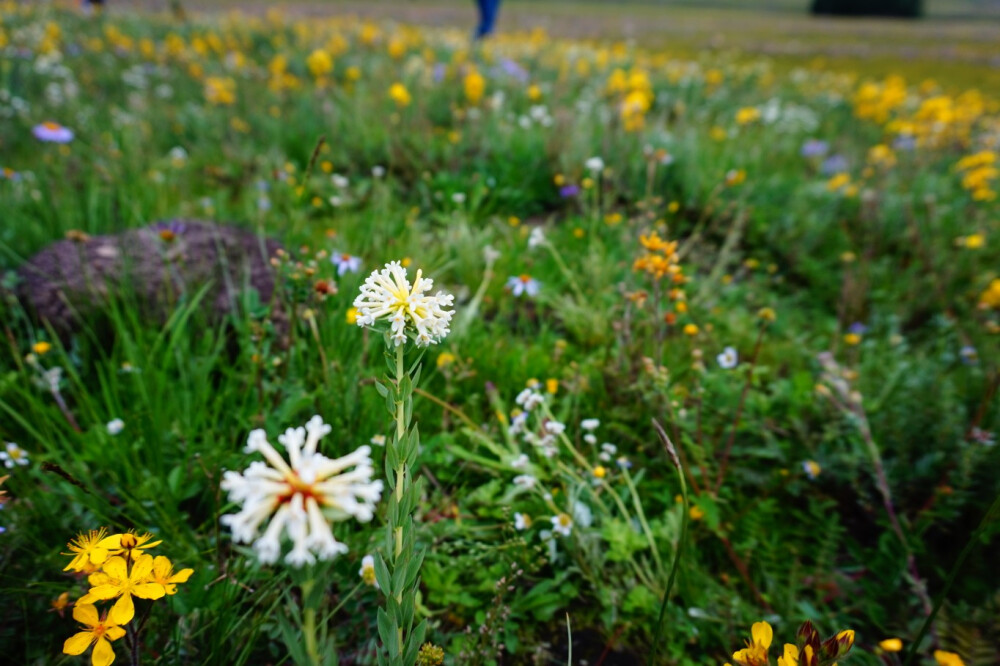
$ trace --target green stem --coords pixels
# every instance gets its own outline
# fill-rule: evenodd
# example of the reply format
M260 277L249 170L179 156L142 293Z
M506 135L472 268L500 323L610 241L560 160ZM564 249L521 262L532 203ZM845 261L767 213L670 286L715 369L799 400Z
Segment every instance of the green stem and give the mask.
M688 526L688 499L686 483L684 476L676 451L662 427L654 420L654 425L661 440L676 470L680 485L683 500L682 507L681 528L672 565L654 631L654 636L650 664L655 664L662 635L662 627L666 608L677 573Z
M646 537L652 551L652 555L657 567L657 574L662 576L663 572L663 565L653 535L646 518L633 480L627 469L623 467L622 471L631 495L639 523Z
M399 387L405 374L404 361L404 345L396 346L396 376L397 384L396 415L396 437L393 445L400 451L400 442L405 434L405 398L401 393ZM401 502L403 496L405 477L405 461L400 458L396 471L395 497L397 504ZM394 560L400 556L402 549L402 524L394 525ZM397 601L401 601L401 593L397 593Z
M320 660L316 634L316 609L310 606L303 609L303 636L305 643L305 647L309 663L315 666L319 666ZM304 604L306 603L313 587L314 582L311 578L302 584L302 599Z
M909 666L914 659L921 642L932 624L946 597L963 566L965 560L994 521L1000 520L1000 495L998 495L976 529L971 535L950 571L947 580L935 599L933 609L925 619L915 639L910 643L902 665Z

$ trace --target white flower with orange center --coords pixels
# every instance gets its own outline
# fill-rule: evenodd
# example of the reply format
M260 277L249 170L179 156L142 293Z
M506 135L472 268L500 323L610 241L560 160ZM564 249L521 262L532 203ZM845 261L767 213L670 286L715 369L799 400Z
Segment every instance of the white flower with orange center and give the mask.
M235 543L252 543L261 563L275 563L280 556L282 534L292 541L292 550L285 556L285 562L296 567L322 560L328 560L348 551L347 546L337 541L332 534L331 523L353 517L362 522L370 522L383 488L382 480L372 480L373 469L369 446L363 446L348 455L331 459L317 452L318 441L332 430L319 416L314 416L304 427L290 428L277 439L289 454L287 462L269 442L265 432L259 429L250 432L245 453L259 452L267 462L255 461L243 473L226 471L220 488L229 493L229 501L243 505L239 512L222 516L221 522L230 527ZM269 523L259 537L260 527L269 519Z
M385 265L383 269L374 271L366 280L353 304L358 312L356 323L360 326L373 326L380 321L388 321L390 325L390 337L397 347L403 345L410 333L419 347L439 342L448 335L450 323L454 311L449 309L453 304L454 296L440 291L433 296L428 293L433 288L433 280L422 277L422 271L418 270L412 286L405 270L398 260Z

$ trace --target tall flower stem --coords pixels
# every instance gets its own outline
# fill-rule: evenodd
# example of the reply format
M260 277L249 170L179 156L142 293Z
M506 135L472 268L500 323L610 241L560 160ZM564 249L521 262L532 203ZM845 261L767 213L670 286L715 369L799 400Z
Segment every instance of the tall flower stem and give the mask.
M413 515L419 496L419 488L413 477L419 446L418 430L411 427L414 386L419 378L420 371L417 363L408 370L405 355L406 345L398 345L387 357L391 375L380 389L386 399L386 407L392 417L392 437L387 441L385 467L387 479L391 489L387 513L387 557L376 559L376 579L386 598L385 608L379 610L378 625L383 651L379 663L391 666L409 666L415 663L417 652L424 637L426 626L423 621L415 626L416 596L423 553L415 544Z
M303 636L306 652L309 662L313 666L319 666L320 660L316 634L316 609L308 601L311 595L312 589L315 581L311 578L302 584L302 596L305 607L303 611Z

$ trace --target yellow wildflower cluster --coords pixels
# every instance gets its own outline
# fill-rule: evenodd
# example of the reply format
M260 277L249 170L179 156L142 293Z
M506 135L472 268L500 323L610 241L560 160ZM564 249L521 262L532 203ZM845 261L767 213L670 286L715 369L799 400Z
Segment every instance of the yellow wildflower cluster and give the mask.
M891 113L901 106L907 99L907 90L904 80L897 76L890 76L883 83L866 82L856 92L853 100L855 117L870 120L880 124L888 121Z
M205 81L205 87L204 92L206 100L212 105L228 106L234 104L235 100L236 83L232 78L224 77L208 77Z
M986 309L1000 309L1000 278L992 280L988 287L982 293L979 298L979 307Z
M796 644L786 643L777 661L778 666L832 666L840 659L846 656L853 646L856 633L852 630L845 630L822 642L819 633L808 620L798 629ZM746 642L746 647L733 654L733 661L739 666L765 666L769 663L768 652L773 640L773 628L766 622L756 622L751 629L751 639Z
M911 115L899 117L887 125L887 130L894 134L910 136L916 140L916 144L922 147L945 147L949 145L969 143L974 125L988 112L986 101L979 90L968 90L955 97L944 95L937 95L924 99Z
M997 197L994 187L995 183L1000 175L1000 170L996 168L997 156L994 151L981 151L962 158L955 166L955 170L962 174L962 187L971 193L972 198L977 201L991 201Z
M670 301L674 302L674 311L668 312L664 315L665 321L672 325L677 322L677 314L685 314L688 310L686 295L683 286L688 280L683 271L677 252L678 242L664 240L654 231L647 235L640 235L640 243L645 251L633 262L633 271L647 273L656 282L668 278L671 285L667 293ZM684 329L685 335L696 336L700 329L694 324L689 323Z
M106 666L114 661L115 657L111 643L125 635L123 626L131 622L136 615L133 597L152 600L175 594L177 584L186 582L193 573L193 569L184 569L175 573L171 561L164 556L154 556L148 551L163 542L153 540L153 535L130 532L108 535L105 528L81 534L67 545L73 558L64 570L86 575L90 590L75 603L73 617L83 625L80 631L65 641L62 652L72 655L80 655L93 644L92 666ZM117 600L106 612L100 614L94 602Z
M647 72L640 69L633 69L627 73L622 68L615 68L609 77L606 88L608 94L620 100L619 107L620 116L624 129L629 132L637 132L645 127L645 116L651 107L654 99L651 83Z

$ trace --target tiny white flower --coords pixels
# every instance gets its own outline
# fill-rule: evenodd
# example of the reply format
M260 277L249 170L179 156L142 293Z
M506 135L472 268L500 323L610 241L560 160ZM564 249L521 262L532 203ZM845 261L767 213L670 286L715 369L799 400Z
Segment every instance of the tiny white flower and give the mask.
M335 195L333 195L328 198L328 202L329 202L331 206L336 208L341 206L343 203L342 197Z
M821 474L821 467L815 460L804 460L802 464L803 471L810 480L814 480Z
M590 172L595 175L601 173L605 167L602 157L595 156L586 160L585 165Z
M372 176L376 179L382 179L386 174L386 168L380 165L377 165L372 168Z
M525 530L531 527L532 521L531 517L527 515L518 512L514 514L515 523L515 529L519 531Z
M583 527L589 527L593 521L593 515L591 509L585 504L579 501L575 501L573 507L573 522L582 526Z
M530 412L536 407L544 403L544 396L540 393L530 388L526 388L519 393L515 400L516 404L520 405L526 412Z
M456 192L451 195L452 201L456 204L462 205L466 201L466 197L465 193L460 192Z
M732 369L738 365L738 352L732 347L725 347L722 353L717 355L717 361L720 367L724 369Z
M107 423L106 427L108 434L114 436L119 434L124 428L124 422L119 418L115 418Z
M331 180L334 186L339 189L343 189L347 188L349 184L349 179L339 174L335 173L331 175Z
M572 517L569 514L561 513L551 518L551 522L553 526L553 531L563 536L570 536L574 522Z
M608 442L604 442L601 446L602 451L612 455L617 452L617 447L613 444Z
M600 424L600 420L595 418L589 418L581 421L580 426L585 430L592 431L596 429Z
M632 463L625 457L623 456L618 458L616 462L619 467L623 469L629 469L632 467Z
M513 482L516 485L523 488L529 489L533 488L537 484L537 480L534 476L525 474L514 477Z
M529 463L529 459L527 455L522 453L512 460L509 464L511 468L516 469L522 469L526 467Z
M331 254L330 260L337 268L337 272L338 276L342 276L347 272L355 273L359 271L361 266L361 258L344 253L335 253Z
M359 570L359 575L366 584L379 589L375 574L375 563L373 555L367 554L362 559L361 567Z
M533 249L543 244L547 241L544 232L541 227L534 227L529 235L528 244L528 248Z
M562 434L565 430L566 426L562 423L554 420L547 420L544 427L547 432L553 435L557 435Z
M14 442L6 442L4 450L0 450L0 459L8 469L14 468L16 465L25 466L29 464L29 460L28 453Z
M483 254L485 263L491 265L497 261L500 257L501 253L490 245L484 246Z
M377 434L370 438L370 444L378 446L385 446L386 440L386 436L381 434Z
M597 443L597 436L591 433L588 433L583 436L583 439L587 444L594 445Z

